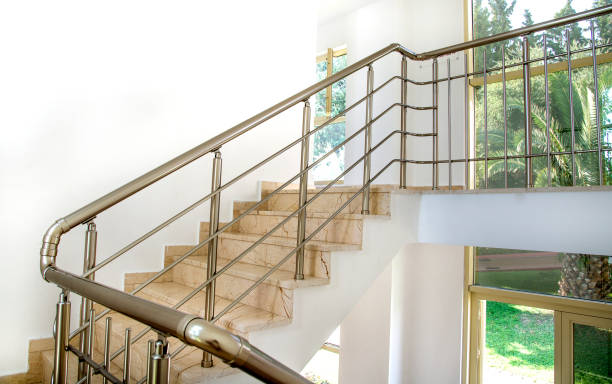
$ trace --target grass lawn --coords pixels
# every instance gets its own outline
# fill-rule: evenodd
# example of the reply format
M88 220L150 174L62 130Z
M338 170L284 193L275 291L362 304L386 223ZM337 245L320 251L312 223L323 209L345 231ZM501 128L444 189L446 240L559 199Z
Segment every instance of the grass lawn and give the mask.
M486 332L486 354L485 365L491 367L495 371L501 371L517 379L522 378L521 382L554 383L554 330L553 311L523 306L487 301ZM611 384L612 380L606 377L612 370L612 337L609 332L586 326L576 326L575 331L576 384ZM546 271L495 271L477 272L476 277L477 284L481 285L530 291L549 294L557 294L560 270L548 270Z
M554 324L552 311L491 301L487 301L486 336L486 365L519 377L528 378L538 383L554 383Z

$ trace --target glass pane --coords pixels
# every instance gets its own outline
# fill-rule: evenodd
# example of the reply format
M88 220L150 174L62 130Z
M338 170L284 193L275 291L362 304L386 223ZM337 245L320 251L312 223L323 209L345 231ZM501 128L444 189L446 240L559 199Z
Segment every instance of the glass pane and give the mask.
M573 14L593 7L610 4L611 0L602 0L597 3L557 0L535 2L530 0L502 1L473 0L473 34L476 39L550 19ZM595 119L595 95L592 66L574 67L572 73L575 144L576 151L598 149L597 125ZM569 106L569 84L567 71L553 71L549 75L551 146L553 152L570 151L572 139ZM522 79L507 81L508 155L524 155L525 141L523 91ZM488 84L488 156L503 156L503 109L501 105L501 86L499 82ZM532 154L546 154L546 114L544 84L544 78L541 74L532 76L532 119L533 123ZM501 66L502 44L505 48L507 65L520 62L522 51L520 39L514 39L474 49L474 66L477 71L481 71L484 65L484 52L488 69ZM612 76L611 63L601 63L598 67L602 148L609 148L612 115L610 97L612 93L608 79ZM590 156L576 156L577 185L600 185L598 155ZM484 157L484 123L482 77L476 76L475 96L476 150L477 157ZM560 63L566 66L566 49L565 26L546 31L549 56L562 55L549 60L549 64ZM553 156L551 162L552 186L572 186L572 160L566 156ZM590 47L590 34L588 21L568 25L572 51ZM525 159L516 159L508 161L508 187L525 187ZM534 160L533 174L536 188L548 186L546 157L539 157ZM503 187L504 166L488 163L488 188ZM610 40L610 17L603 17L595 20L596 41L600 44ZM612 153L606 151L603 157L603 184L611 185ZM529 37L532 58L542 57L542 33ZM484 188L484 162L479 162L476 170L478 188ZM572 53L573 60L590 57L591 51ZM521 77L520 69L510 67L508 73ZM609 51L609 47L598 48L596 53L600 55ZM532 64L541 70L542 61Z
M553 311L491 301L486 301L486 320L485 350L483 362L483 383L488 384L513 383L554 383L554 330Z
M573 355L574 359L574 383L585 384L605 384L612 383L612 330L608 329L603 329L591 326L579 324L574 324L573 332L574 346L573 344L574 351Z
M475 247L475 284L500 288L520 290L601 301L612 301L612 270L609 256L602 256L573 253L545 252Z
M313 160L317 160L323 155L327 153L333 148L345 140L345 123L342 122L329 125L314 134L313 144ZM313 169L312 173L314 180L332 180L338 176L344 169L344 145L338 150L329 156Z
M325 89L316 94L315 103L315 116L325 116L326 104L326 89ZM316 69L317 81L324 80L327 76L327 61L317 62Z

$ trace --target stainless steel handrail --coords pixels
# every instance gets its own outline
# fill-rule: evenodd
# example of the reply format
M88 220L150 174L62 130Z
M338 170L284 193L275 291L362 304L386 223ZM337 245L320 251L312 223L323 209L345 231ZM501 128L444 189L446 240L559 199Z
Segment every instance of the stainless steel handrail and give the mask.
M311 382L292 370L253 346L244 338L237 336L194 315L187 314L143 299L120 291L53 267L47 267L45 275L47 280L65 289L76 293L93 301L112 308L117 311L148 325L167 335L175 337L187 344L195 346L219 357L230 366L235 367L258 379L268 383L285 383L306 384Z

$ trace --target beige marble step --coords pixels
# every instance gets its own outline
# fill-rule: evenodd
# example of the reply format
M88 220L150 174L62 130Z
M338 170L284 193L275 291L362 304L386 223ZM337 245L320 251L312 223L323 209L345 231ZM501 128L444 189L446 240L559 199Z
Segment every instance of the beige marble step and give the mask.
M218 320L216 325L220 326L240 335L246 337L249 332L266 329L273 327L289 324L291 320L287 317L278 315L252 306L239 303ZM166 306L172 306L192 292L192 288L182 284L174 282L168 283L152 283L141 291L138 295L139 296ZM205 292L200 292L178 309L182 311L202 316L204 315L205 297ZM215 307L215 313L218 313L231 303L230 301L220 296L216 296Z
M363 227L363 216L355 214L340 214L326 224L325 223L330 214L316 213L307 213L306 224L306 236L310 236L314 231L318 231L313 238L314 240L351 244L361 244ZM286 222L272 232L273 236L285 237L295 239L297 235L298 219L296 214L287 220L291 213L287 211L257 211L249 213L232 226L231 232L258 234L265 234L272 231L277 225L286 220ZM319 228L324 224L323 228Z
M292 317L293 299L293 288L285 288L277 284L272 284L278 280L262 283L246 296L241 299L241 303L267 311L281 316ZM216 279L216 295L231 301L242 295L263 274L256 276L252 268L257 266L246 264L241 265L235 265L222 275ZM192 288L197 287L205 281L206 271L205 256L193 256L174 267L171 272L173 281ZM218 259L218 268L222 267L226 261L222 259ZM320 284L327 283L322 281L316 281ZM291 272L284 271L287 275Z
M336 186L327 190L313 201L308 207L308 210L312 212L334 212L338 209L362 188L359 186ZM279 192L268 200L260 209L272 211L295 211L298 207L298 189L290 186ZM380 215L390 215L390 192L398 188L397 186L387 185L373 185L370 190L370 213ZM341 213L361 213L362 207L362 196L360 195L351 201ZM266 196L281 184L278 183L262 182L262 198ZM310 199L322 189L308 189L308 199Z
M289 289L326 285L329 283L328 277L318 277L306 274L304 280L294 280L294 270L289 271L280 269L273 272L262 284L267 284ZM246 263L238 262L231 266L224 274L238 278L242 278L254 282L260 279L265 274L270 271L270 267ZM207 263L207 256L201 255L196 255L185 259L181 264L192 266L197 268L197 276L186 285L196 287L204 282L202 272L206 271ZM225 266L230 260L223 257L219 257L217 263L219 269ZM179 256L174 256L170 260L175 261ZM174 276L172 281L175 281L180 276ZM180 267L179 263L175 268ZM178 275L182 272L177 272Z

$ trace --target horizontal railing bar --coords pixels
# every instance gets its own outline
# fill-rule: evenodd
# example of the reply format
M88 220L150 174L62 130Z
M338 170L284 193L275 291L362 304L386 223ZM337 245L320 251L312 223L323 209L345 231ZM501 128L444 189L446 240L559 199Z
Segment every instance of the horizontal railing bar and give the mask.
M549 155L546 153L533 153L529 155L508 155L507 159L521 159L542 157L546 157ZM435 163L442 164L448 164L448 159L446 160L439 160L436 162L429 160L418 161L416 160L406 160L409 162L418 162L418 164L425 164L430 165ZM597 149L591 149L587 150L575 150L573 153L576 154L581 154L596 153L600 151ZM550 156L572 155L571 151L564 151L560 152L550 152ZM502 156L490 156L486 158L488 161L504 160L506 157ZM485 157L478 157L476 158L469 158L468 161L471 162L477 162L484 161ZM451 162L454 163L465 163L465 158L460 159L452 159ZM601 151L604 152L612 152L612 148L602 148Z
M99 373L100 374L110 381L115 384L124 384L123 381L117 378L109 372L103 364L99 364L76 348L71 345L67 346L68 351L74 353L79 359L79 360L83 361L89 365L94 368L94 374ZM87 379L85 377L80 380Z
M302 136L275 153L221 186L213 192L208 194L180 212L132 242L114 254L104 260L80 276L86 277L94 273L119 257L145 240L169 225L178 219L191 211L212 197L220 193L247 175L261 167L288 150L297 144L303 141ZM397 77L392 77L376 88L369 94L358 100L348 107L341 113L329 119L324 123L312 130L303 137L309 137L330 124L340 116L344 115L349 112L365 100L369 95L373 95L383 88Z
M434 106L427 106L429 107L418 106L406 105L408 104L402 106L405 108L406 108L414 110L433 110L438 109Z
M576 69L593 66L593 60L592 56L586 56L580 58L572 59L572 69ZM567 71L567 60L549 63L548 73L562 72ZM596 55L597 64L606 64L612 62L612 52L609 52ZM518 69L516 70L507 72L506 77L507 81L517 80L522 79L522 70ZM542 65L531 67L531 77L540 76L544 75L544 66ZM501 82L501 74L492 74L487 76L487 84ZM475 77L469 82L473 86L480 86L483 82L483 76ZM572 54L580 53L580 51L591 51L592 47L587 49L571 51ZM549 56L548 59L549 59L559 56L566 56L568 54ZM538 60L529 60L529 62L534 62L543 61L544 57ZM496 71L494 70L487 70L487 74ZM515 66L523 66L522 62ZM607 45L612 46L612 44Z
M524 27L478 39L422 53L415 55L414 59L419 60L426 60L482 46L541 31L589 19L608 14L612 12L612 4L604 6L555 19L550 20Z

